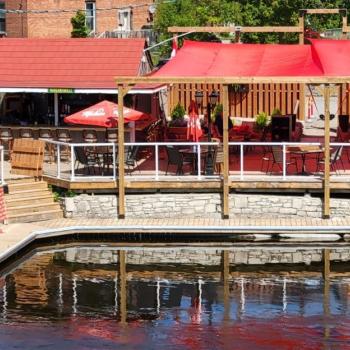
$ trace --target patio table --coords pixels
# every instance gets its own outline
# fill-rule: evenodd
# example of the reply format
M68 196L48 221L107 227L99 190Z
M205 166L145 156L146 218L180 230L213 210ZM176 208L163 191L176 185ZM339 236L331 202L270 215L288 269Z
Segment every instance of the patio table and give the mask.
M196 174L198 170L197 165L197 161L198 151L196 146L192 146L189 148L179 149L179 152L183 154L184 157L187 156L189 160L190 159L192 160L192 164L193 174ZM205 146L207 148L202 148L203 146L202 146L200 152L201 156L201 159L203 159L202 155L204 155L208 154L208 147L210 146ZM210 147L216 147L216 145L214 145Z
M320 156L320 155L324 153L324 148L323 148L319 146L290 146L292 147L288 147L288 151L291 155L292 154L300 155L302 162L302 170L300 174L301 175L309 175L309 174L306 170L306 159L308 155L316 155L317 157L317 162Z

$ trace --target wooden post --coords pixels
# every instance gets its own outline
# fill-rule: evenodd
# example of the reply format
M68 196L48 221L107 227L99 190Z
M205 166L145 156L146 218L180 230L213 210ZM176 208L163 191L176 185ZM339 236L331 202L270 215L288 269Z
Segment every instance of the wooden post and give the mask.
M125 324L127 320L127 301L126 294L127 296L126 287L127 287L126 282L126 252L123 250L119 250L118 255L119 266L118 281L118 299L119 303L118 308L119 306L119 317L121 324Z
M325 118L324 125L324 133L325 131L324 138L324 193L323 214L323 218L330 218L330 88L329 84L325 84L324 91Z
M124 144L124 117L123 113L124 103L124 85L118 85L118 154L118 208L118 217L121 219L125 218L125 194L124 175L125 177L124 170L125 157Z
M229 157L228 134L228 128L229 108L228 85L224 84L222 89L223 93L222 104L223 102L223 151L224 155L223 178L223 218L228 220L229 216Z
M303 82L301 85L300 83L299 98L299 119L301 120L305 120L305 85Z
M299 32L299 44L304 44L304 36L305 22L305 18L306 10L300 10L299 13L299 30L300 28L301 32Z

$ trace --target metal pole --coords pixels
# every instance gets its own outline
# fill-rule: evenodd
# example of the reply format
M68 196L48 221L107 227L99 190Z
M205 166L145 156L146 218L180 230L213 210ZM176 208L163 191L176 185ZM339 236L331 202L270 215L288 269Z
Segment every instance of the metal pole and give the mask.
M155 161L156 179L158 182L159 178L159 146L157 143L155 146Z
M71 145L71 173L71 180L74 181L75 179L75 172L74 165L75 161L74 150L74 145Z
M213 160L212 147L210 144L208 147L208 152L206 164L206 169L205 173L210 176L214 174L214 167ZM207 105L208 126L208 142L212 143L211 142L211 110L212 106L209 102Z
M60 144L57 144L57 178L60 179L61 171L61 159Z

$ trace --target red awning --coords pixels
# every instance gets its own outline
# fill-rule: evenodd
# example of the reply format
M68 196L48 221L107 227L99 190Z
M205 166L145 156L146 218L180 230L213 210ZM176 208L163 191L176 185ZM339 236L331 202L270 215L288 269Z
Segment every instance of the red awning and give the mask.
M154 77L222 77L299 77L350 76L350 40L312 40L310 45L253 44L227 44L204 42L185 41L183 46L174 58L152 75Z
M112 102L105 100L103 101L71 115L64 118L64 121L69 124L74 124L95 126L108 127L116 127L118 122L118 105ZM152 117L142 112L137 111L126 107L124 107L123 111L125 123L133 121L137 121L143 119L148 119Z

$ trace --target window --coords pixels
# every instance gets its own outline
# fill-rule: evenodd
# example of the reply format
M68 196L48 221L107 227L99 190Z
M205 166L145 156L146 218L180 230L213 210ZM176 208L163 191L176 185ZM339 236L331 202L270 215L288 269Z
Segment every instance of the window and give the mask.
M96 6L94 1L86 1L86 25L89 31L91 32L95 32L96 30Z
M126 9L118 10L118 27L120 31L130 31L132 28L132 19L131 21L132 12L130 8L128 9Z
M0 11L0 33L5 33L6 31L6 27L5 22L6 24L5 17L5 12ZM5 3L4 1L0 1L0 10L4 10L5 10Z

